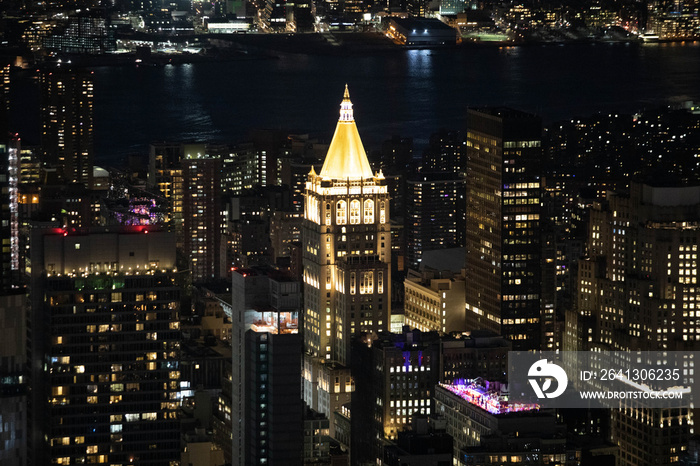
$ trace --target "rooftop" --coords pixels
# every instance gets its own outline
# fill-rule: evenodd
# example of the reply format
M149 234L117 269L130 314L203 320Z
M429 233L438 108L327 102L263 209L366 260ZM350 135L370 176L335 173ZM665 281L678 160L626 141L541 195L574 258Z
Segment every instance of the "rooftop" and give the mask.
M538 411L540 406L536 404L514 403L507 402L507 396L500 391L500 384L496 383L490 383L477 378L472 380L465 380L455 384L440 384L440 386L463 399L469 403L482 409L493 415L497 415L528 411Z

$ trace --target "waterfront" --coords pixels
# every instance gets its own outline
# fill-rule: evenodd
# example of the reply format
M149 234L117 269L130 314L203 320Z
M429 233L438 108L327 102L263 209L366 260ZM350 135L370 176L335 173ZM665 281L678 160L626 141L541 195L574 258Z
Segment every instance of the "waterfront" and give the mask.
M666 43L662 44L569 44L562 46L532 46L501 48L478 47L437 50L404 50L358 56L279 54L279 59L215 62L159 67L95 67L95 137L96 159L101 164L117 164L125 154L144 154L149 142L159 140L194 140L239 141L253 128L280 128L331 138L338 105L345 83L350 86L360 132L369 148L394 134L414 137L418 147L438 128L462 129L467 106L506 105L543 115L545 123L600 112L630 112L654 106L700 99L700 43ZM22 124L30 128L32 118L25 118Z

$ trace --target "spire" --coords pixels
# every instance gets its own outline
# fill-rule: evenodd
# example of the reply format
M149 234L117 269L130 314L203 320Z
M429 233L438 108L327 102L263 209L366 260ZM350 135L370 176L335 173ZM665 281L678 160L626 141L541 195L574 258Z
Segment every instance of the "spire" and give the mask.
M353 109L352 108L353 106L350 100L348 86L346 83L345 90L343 100L341 104L340 121L354 121Z
M340 117L323 166L319 176L325 179L349 179L372 178L373 174L370 166L354 120L353 106L350 100L348 87L346 83L343 100L341 104Z

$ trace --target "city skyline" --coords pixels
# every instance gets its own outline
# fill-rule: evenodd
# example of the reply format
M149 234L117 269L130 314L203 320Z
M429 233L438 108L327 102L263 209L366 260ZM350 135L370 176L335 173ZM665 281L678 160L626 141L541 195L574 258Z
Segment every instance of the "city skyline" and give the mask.
M406 0L372 3L360 0L170 2L85 0L85 4L15 1L1 7L0 98L0 462L4 466L107 464L111 466L472 466L528 464L564 466L682 466L700 463L700 438L695 430L696 363L700 338L697 248L700 236L700 83L698 0L597 5Z

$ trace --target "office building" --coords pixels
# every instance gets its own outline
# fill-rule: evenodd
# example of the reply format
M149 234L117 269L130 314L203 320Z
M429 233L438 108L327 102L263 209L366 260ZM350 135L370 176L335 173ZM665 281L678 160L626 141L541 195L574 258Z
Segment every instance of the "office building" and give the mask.
M446 383L455 383L459 380L474 379L480 377L490 381L503 383L507 381L507 357L511 347L509 341L503 337L487 331L473 331L468 335L442 336L440 340L440 380Z
M0 65L0 144L4 144L8 143L10 110L10 76L11 66L5 62Z
M367 335L353 344L353 374L357 388L352 396L352 437L351 451L354 464L374 463L383 457L384 439L396 440L399 433L410 428L413 416L430 415L433 411L432 397L435 385L439 382L439 335L435 332L423 333L417 330L409 330L405 327L403 334L380 333L377 337Z
M514 350L540 349L542 339L540 221L541 120L537 116L506 108L487 108L468 110L467 150L466 319L467 329L489 329L512 340Z
M452 439L445 431L445 422L434 417L422 416L413 416L410 431L399 432L397 440L384 449L383 465L390 466L435 466L448 465L452 463Z
M391 245L389 196L383 175L372 172L355 123L352 104L346 86L338 123L323 166L318 175L313 168L307 178L302 237L304 293L303 324L305 354L304 361L304 399L311 408L330 416L333 412L327 412L318 405L322 364L332 363L339 368L350 364L350 339L361 332L378 332L389 328L391 296Z
M435 331L443 333L466 331L464 319L464 271L456 273L449 271L440 272L424 268L422 273L410 270L404 282L405 297L404 302L405 324L412 328L416 328L422 331Z
M274 312L260 312L246 332L246 368L245 391L246 403L245 434L246 444L245 464L250 466L264 464L281 466L301 463L303 453L303 420L304 408L301 398L301 336L298 332L297 313L272 311Z
M40 84L41 94L41 135L42 159L45 166L54 167L58 170L58 174L65 183L80 183L89 189L92 185L94 150L93 146L94 90L94 81L92 72L62 68L52 68L42 71Z
M84 54L102 54L106 52L112 52L116 50L116 41L114 35L114 31L103 17L93 10L97 15L92 16L89 9L81 14L68 17L65 23L54 29L53 33L44 39L42 44L45 49L56 52Z
M12 264L12 220L13 216L11 206L11 191L9 153L6 145L0 144L0 250L0 289L9 289L13 281Z
M30 347L32 391L30 409L31 437L31 464L75 464L90 463L159 465L174 464L180 457L180 427L178 418L180 381L179 322L180 289L175 283L175 241L172 234L149 227L123 227L70 233L62 229L34 229L31 242L31 281Z

